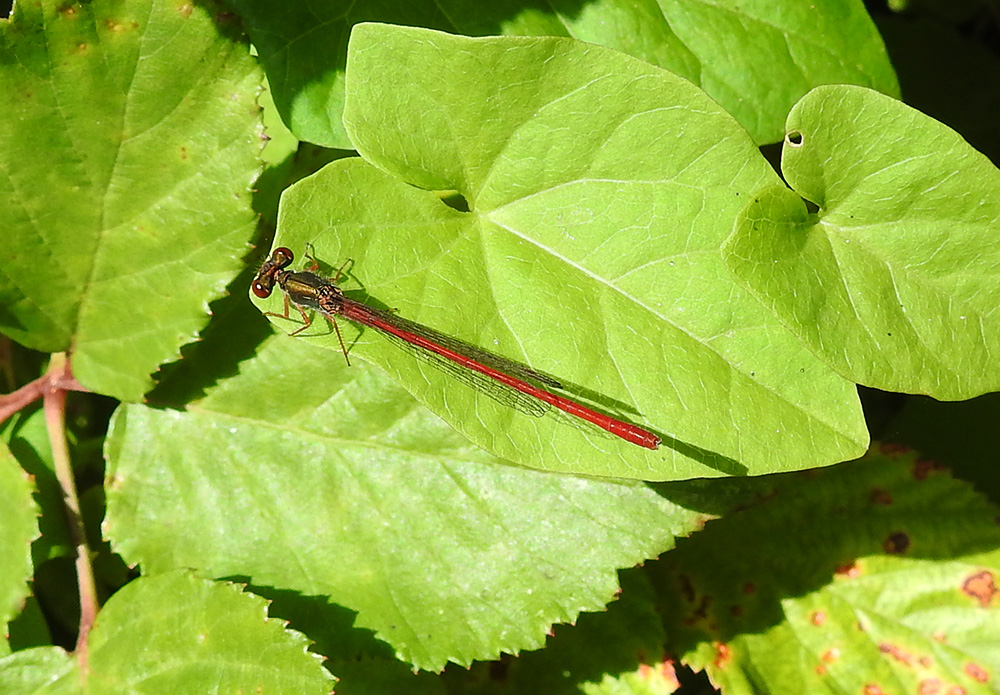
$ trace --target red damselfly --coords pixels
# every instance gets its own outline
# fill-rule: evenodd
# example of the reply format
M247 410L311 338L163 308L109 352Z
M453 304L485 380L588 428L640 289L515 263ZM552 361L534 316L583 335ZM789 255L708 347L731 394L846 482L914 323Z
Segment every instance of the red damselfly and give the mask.
M268 298L276 284L284 293L284 314L273 314L289 319L289 305L295 305L305 324L290 335L295 335L309 327L313 321L304 309L319 311L333 324L346 358L347 353L335 318L340 316L400 340L429 355L434 355L462 368L469 376L482 375L505 388L512 397L507 399L511 405L533 415L542 415L546 410L546 404L591 423L629 442L650 449L656 449L661 441L658 436L637 426L596 411L546 389L561 389L561 384L549 375L446 335L428 327L347 297L335 283L337 278L329 279L308 271L286 270L295 258L286 247L277 247L262 265L253 281L252 290L257 297Z

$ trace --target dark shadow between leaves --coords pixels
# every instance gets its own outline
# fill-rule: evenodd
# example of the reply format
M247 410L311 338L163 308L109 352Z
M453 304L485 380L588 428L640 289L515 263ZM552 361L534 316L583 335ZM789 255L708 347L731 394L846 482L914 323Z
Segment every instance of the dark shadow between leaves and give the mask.
M396 659L391 646L376 638L373 631L353 626L357 616L355 611L331 602L327 596L305 595L295 591L253 584L247 576L233 576L224 579L246 585L248 590L271 601L268 611L269 617L288 621L288 627L302 633L313 642L309 650L326 657L325 667L342 681L337 687L337 693L347 693L379 683L395 688L397 692L405 692L408 687L415 685L415 679L434 679L430 674L414 674L411 666ZM381 692L393 692L389 688Z
M267 319L250 303L247 292L257 267L257 263L250 263L227 287L227 294L209 305L213 316L201 333L200 340L182 347L180 360L163 366L156 375L157 384L146 396L147 402L154 406L179 408L188 403L203 397L208 389L223 379L238 375L240 362L253 357L258 346L273 332ZM251 254L251 260L262 254L259 250Z
M995 117L1000 104L1000 60L997 55L997 36L1000 32L1000 15L984 3L979 10L980 16L970 24L955 26L925 14L902 16L898 13L885 11L875 14L875 20L898 78L906 103L958 131L971 145L991 159L996 164L1000 164L1000 121Z

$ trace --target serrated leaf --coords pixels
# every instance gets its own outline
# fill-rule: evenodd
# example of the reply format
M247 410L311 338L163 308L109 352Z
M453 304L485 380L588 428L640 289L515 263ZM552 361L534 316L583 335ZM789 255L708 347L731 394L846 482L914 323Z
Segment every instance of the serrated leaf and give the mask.
M424 27L477 36L498 34L509 35L564 36L616 49L687 78L701 87L740 121L758 143L778 141L788 109L810 88L823 83L852 83L898 95L898 85L881 40L861 1L808 4L749 0L719 4L680 0L639 3L608 0L583 4L555 0L544 4L503 1L472 4L460 1L357 3L348 5L236 0L232 5L242 14L273 86L281 113L299 138L330 147L351 148L341 121L344 98L344 52L352 26L365 20ZM454 84L461 89L474 89L478 74L470 72Z
M19 465L31 478L35 489L33 497L38 507L37 529L42 535L33 543L32 554L36 566L53 557L73 556L76 551L67 522L64 492L56 476L51 451L44 412L41 407L19 413L11 422L5 433L7 444Z
M729 269L822 359L847 378L882 390L931 395L938 399L957 400L1000 389L1000 248L995 241L1000 230L1000 171L946 126L888 97L861 88L840 86L819 88L807 95L789 115L782 165L793 192L779 187L765 190L748 206L725 249ZM800 196L820 206L816 214L809 214Z
M703 517L673 505L642 484L558 476L508 466L469 444L372 368L345 365L342 357L278 335L241 366L241 376L223 382L205 401L183 413L124 407L116 416L108 443L109 475L107 534L125 559L153 573L176 567L195 567L213 576L243 576L256 585L324 598L358 612L356 626L373 630L405 660L422 669L441 669L449 659L460 663L541 646L552 623L573 620L581 611L601 609L617 592L616 570L656 556Z
M4 682L7 669L24 679L26 663L30 663L35 677L40 681L43 672L35 656L41 656L58 678L47 678L46 686L29 692L48 693L137 693L261 692L327 695L332 689L334 679L322 666L319 658L307 651L308 644L301 634L285 629L280 621L267 618L266 601L252 594L240 592L239 587L197 579L182 571L156 577L140 577L121 589L103 606L90 633L86 653L77 653L72 669L50 649L36 649L18 653L0 661L0 682ZM84 669L80 672L80 660L86 658Z
M276 243L300 253L310 244L331 275L344 258L354 259L346 289L363 287L352 296L397 310L399 315L531 366L569 384L568 394L661 435L664 444L653 453L569 417L532 417L508 407L448 374L406 354L368 329L356 345L357 332L345 333L354 353L380 365L474 442L517 464L548 470L654 480L770 472L830 463L861 454L868 439L853 385L831 373L728 277L718 251L746 197L776 178L740 126L690 83L612 51L561 39L467 39L416 29L363 24L355 28L350 57L347 121L359 151L370 161L341 160L285 191ZM461 192L471 210L462 213L415 186ZM338 336L318 323L306 339L339 352ZM478 75L475 91L451 86L470 70ZM282 312L282 292L275 292L260 308ZM288 332L299 326L275 319Z
M52 632L44 614L37 596L33 594L24 603L18 616L7 625L8 639L4 646L7 650L5 653L49 645L53 642ZM38 590L38 584L34 584L32 588Z
M911 454L873 455L860 461L816 472L811 477L783 476L749 483L761 491L763 503L716 521L666 555L657 570L671 649L694 667L707 669L711 679L727 693L965 692L970 694L992 692L989 675L1000 669L996 576L1000 569L1000 527L996 525L997 511L970 487Z
M655 607L656 598L645 575L638 567L621 573L622 595L603 612L583 615L574 626L557 626L548 640L545 649L490 663L477 664L465 671L450 669L444 675L449 692L470 695L486 695L502 692L514 692L523 695L668 695L680 686L670 664L661 660L665 635Z
M207 301L219 296L236 269L255 222L248 189L257 167L256 92L260 79L245 46L222 33L228 31L202 6L133 0L106 0L77 4L49 1L18 4L0 39L0 178L0 225L5 231L5 252L0 258L0 325L6 334L32 348L51 352L73 349L75 377L95 391L137 401L153 384L149 376L161 363L176 359L181 345L192 340L208 318Z
M2 527L0 535L0 575L0 625L6 625L21 609L29 593L27 581L32 577L31 542L39 535L37 519L38 509L32 498L33 486L29 478L4 444L0 444L0 504Z

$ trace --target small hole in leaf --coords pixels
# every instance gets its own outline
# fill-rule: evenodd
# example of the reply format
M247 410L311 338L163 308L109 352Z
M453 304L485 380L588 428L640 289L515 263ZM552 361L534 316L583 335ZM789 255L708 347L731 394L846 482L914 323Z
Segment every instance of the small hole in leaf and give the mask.
M785 138L786 142L789 146L798 147L803 144L803 137L801 132L797 131L792 131L787 133Z

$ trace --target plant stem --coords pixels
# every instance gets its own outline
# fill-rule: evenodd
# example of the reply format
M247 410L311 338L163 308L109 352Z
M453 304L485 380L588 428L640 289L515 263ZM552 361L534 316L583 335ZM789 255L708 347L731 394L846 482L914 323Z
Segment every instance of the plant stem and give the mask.
M84 527L66 438L65 423L66 381L76 382L72 378L68 361L63 353L53 354L46 377L47 385L44 391L44 411L56 475L63 492L69 530L76 549L76 567L81 608L79 629L75 652L83 675L87 673L87 638L97 612L97 598L92 564Z
M73 378L67 359L53 355L49 368L46 374L23 386L13 393L0 396L0 423L53 390L89 391Z

